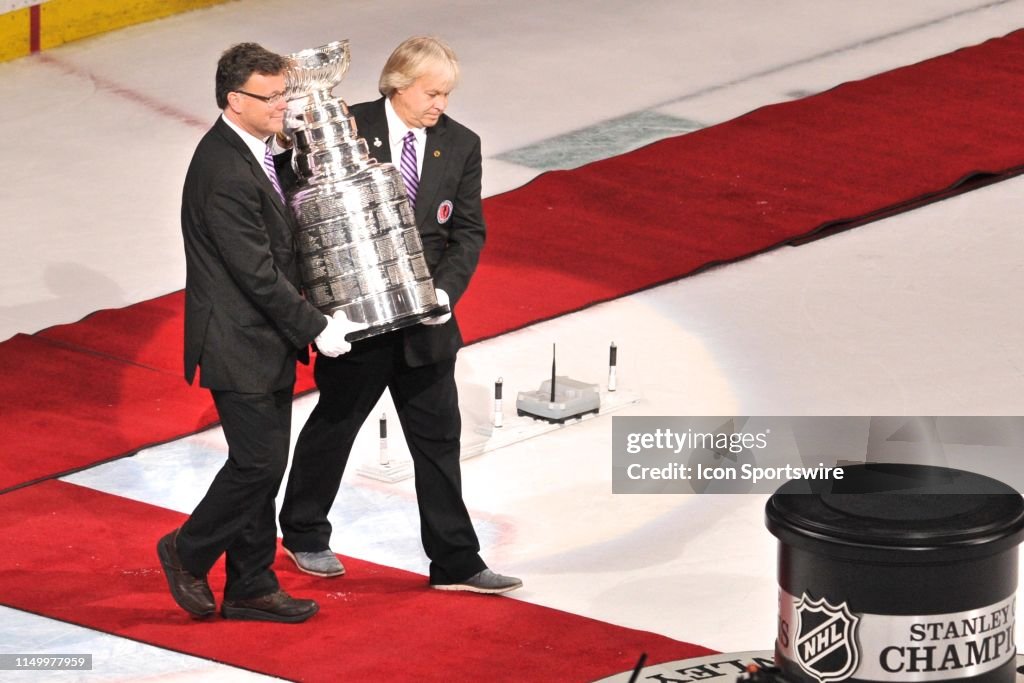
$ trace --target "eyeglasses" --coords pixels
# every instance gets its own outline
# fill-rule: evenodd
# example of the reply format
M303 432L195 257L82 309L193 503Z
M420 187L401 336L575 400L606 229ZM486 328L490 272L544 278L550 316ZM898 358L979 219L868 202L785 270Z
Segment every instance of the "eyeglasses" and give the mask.
M259 95L240 90L236 90L236 92L261 101L272 106L277 104L283 101L285 97L284 93L274 93L268 96Z

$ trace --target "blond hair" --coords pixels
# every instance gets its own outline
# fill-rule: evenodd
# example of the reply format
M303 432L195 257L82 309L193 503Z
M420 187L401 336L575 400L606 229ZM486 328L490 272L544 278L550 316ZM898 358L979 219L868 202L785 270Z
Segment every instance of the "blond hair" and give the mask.
M435 37L423 36L414 36L403 41L392 53L384 65L379 81L378 90L384 96L390 98L396 90L403 89L409 86L418 78L426 73L435 69L439 70L445 77L447 91L451 91L459 80L459 65L454 51L443 41Z

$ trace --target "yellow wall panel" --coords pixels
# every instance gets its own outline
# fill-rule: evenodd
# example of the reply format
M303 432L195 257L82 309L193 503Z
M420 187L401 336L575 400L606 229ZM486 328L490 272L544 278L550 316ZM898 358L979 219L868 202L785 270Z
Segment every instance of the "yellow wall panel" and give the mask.
M0 15L0 62L28 55L30 50L30 25L29 10L25 8Z
M51 0L41 6L41 48L47 49L70 41L198 8L220 3L225 0L122 0L115 2L108 0Z
M227 0L50 0L39 5L39 48L44 49L52 48L67 42L186 11L221 3ZM20 9L0 15L0 61L20 57L30 53L30 9Z

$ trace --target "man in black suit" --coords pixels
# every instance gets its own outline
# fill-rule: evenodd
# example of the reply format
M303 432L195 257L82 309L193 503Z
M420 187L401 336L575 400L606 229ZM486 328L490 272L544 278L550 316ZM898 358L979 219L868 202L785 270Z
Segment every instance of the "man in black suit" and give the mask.
M293 622L305 621L319 610L315 601L295 599L282 591L271 568L276 552L275 498L287 464L295 365L299 355L308 363L308 345L315 340L321 354L337 356L350 348L343 335L357 327L341 317L328 318L306 301L298 291L298 269L293 248L294 221L285 203L271 162L267 167L266 138L282 130L286 60L253 43L244 43L228 49L217 62L216 100L223 113L196 148L184 185L181 218L187 269L185 313L185 377L191 383L200 367L200 384L211 391L229 447L228 459L185 525L161 538L156 548L174 600L194 617L209 617L216 605L205 576L219 556L226 553L226 583L221 613L225 618Z
M314 368L320 400L300 433L280 517L285 549L302 571L319 576L339 576L346 571L329 547L331 525L326 518L335 498L356 434L386 387L391 391L413 460L423 546L430 560L430 584L436 589L502 593L522 586L521 580L490 571L479 555L479 543L461 494L460 449L461 422L454 371L456 354L463 341L455 319L449 314L414 326L354 343L351 353L336 359L319 357ZM395 163L404 177L439 301L454 308L469 284L486 237L481 202L481 152L479 136L444 114L450 92L458 79L458 64L449 46L434 38L414 37L403 42L386 61L379 83L382 99L352 106L350 111L376 160Z

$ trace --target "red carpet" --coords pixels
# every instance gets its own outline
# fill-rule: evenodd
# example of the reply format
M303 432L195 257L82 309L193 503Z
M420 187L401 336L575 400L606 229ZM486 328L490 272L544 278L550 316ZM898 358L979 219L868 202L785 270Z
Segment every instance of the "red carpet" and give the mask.
M476 278L458 308L466 340L478 340L688 275L712 264L732 261L839 226L859 223L949 195L978 177L1010 177L1024 168L1024 30L1007 36L793 102L766 107L726 123L570 171L547 173L526 186L485 201L490 236ZM181 296L177 293L118 310L99 312L79 323L51 328L31 338L18 337L0 345L0 428L7 454L0 471L0 491L43 477L83 467L208 425L213 418L206 391L185 389L180 379ZM303 369L299 390L310 387L308 369ZM103 419L107 407L116 409L116 420ZM63 352L50 354L51 342L59 342Z
M348 575L336 580L313 579L294 570L281 553L276 568L287 591L319 601L322 611L305 625L285 625L227 621L217 617L198 623L183 612L171 601L154 551L157 538L184 520L178 513L54 480L0 495L4 553L0 556L0 601L5 605L167 648L290 679L308 681L416 680L421 681L591 681L631 669L642 651L653 663L704 655L710 650L653 634L620 627L503 597L443 593L426 588L425 577L345 557ZM222 562L211 572L211 584L219 600L224 575Z
M483 338L675 279L713 264L737 260L842 223L857 222L944 195L976 175L1010 176L1024 171L1024 30L979 45L839 87L807 99L765 107L723 124L659 142L633 152L572 170L546 173L524 187L489 199L485 206L492 237L484 254L481 273L459 305L459 315L470 338Z
M210 424L217 416L212 404L204 400L176 374L154 370L132 363L56 343L44 336L17 335L0 346L0 434L4 455L0 462L0 489L84 467L116 455L134 451L143 445L165 441Z

